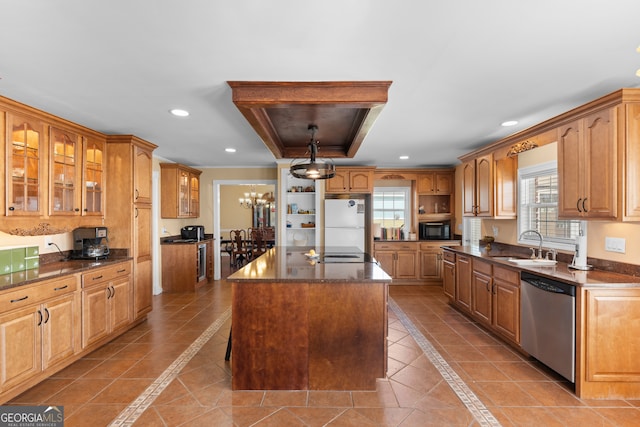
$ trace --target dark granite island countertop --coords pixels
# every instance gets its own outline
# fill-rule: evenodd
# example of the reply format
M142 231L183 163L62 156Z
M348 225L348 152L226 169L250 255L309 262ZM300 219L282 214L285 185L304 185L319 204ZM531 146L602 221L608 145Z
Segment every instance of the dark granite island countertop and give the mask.
M233 287L232 314L233 336L232 369L232 389L237 390L375 390L376 379L386 377L387 345L387 311L388 285L392 280L368 254L343 248L315 248L319 255L315 259L305 255L311 247L275 247L227 278Z
M297 282L303 280L330 282L347 282L355 279L361 282L388 282L392 280L369 254L360 252L357 248L325 248L317 249L309 247L275 247L227 278L231 281L263 281L268 280L280 282ZM306 256L312 248L317 251L316 257Z

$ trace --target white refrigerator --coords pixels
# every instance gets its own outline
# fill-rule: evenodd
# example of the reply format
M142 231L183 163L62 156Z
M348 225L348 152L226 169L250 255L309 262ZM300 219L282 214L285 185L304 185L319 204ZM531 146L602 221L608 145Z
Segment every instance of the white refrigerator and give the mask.
M365 199L326 199L324 207L324 243L326 247L356 247L365 252Z

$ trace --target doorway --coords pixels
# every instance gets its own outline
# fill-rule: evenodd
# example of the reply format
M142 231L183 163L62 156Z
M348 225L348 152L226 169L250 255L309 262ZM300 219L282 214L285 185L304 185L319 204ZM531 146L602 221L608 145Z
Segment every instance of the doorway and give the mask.
M225 210L221 209L221 203L235 204L233 206L241 206L237 197L229 196L227 191L232 186L236 187L243 186L247 188L240 193L241 197L244 192L250 192L251 186L270 186L269 190L272 194L268 197L273 199L274 203L270 204L269 211L265 213L264 209L257 210L248 208L247 217L249 218L245 224L238 225L237 227L246 229L253 226L256 221L263 226L267 221L277 227L277 206L274 204L277 199L277 180L213 180L213 229L217 242L214 246L214 280L221 280L222 245L221 240L228 238L228 228L221 225L225 218L221 218Z

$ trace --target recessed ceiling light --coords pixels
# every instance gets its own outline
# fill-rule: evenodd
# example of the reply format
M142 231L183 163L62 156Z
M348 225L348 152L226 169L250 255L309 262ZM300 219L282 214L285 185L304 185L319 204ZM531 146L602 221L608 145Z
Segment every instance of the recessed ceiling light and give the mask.
M399 157L400 160L405 160L409 159L409 156L405 155L402 155L400 156Z
M518 125L518 121L512 120L508 121L506 121L501 124L501 126L507 127L516 125L517 123Z
M184 117L189 116L189 112L185 110L179 109L174 109L170 110L171 115L172 114L179 117Z
M236 149L234 148L225 148L225 151L229 153L235 153L236 151Z

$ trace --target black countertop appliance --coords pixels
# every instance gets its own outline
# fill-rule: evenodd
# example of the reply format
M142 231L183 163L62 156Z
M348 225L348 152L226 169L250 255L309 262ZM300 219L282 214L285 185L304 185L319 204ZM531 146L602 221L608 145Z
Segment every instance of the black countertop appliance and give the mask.
M73 230L73 250L71 254L71 258L76 259L106 259L109 253L107 227L80 227Z
M204 226L200 225L192 225L188 226L182 227L181 232L181 239L186 240L192 240L199 241L204 239L205 235L204 230Z

